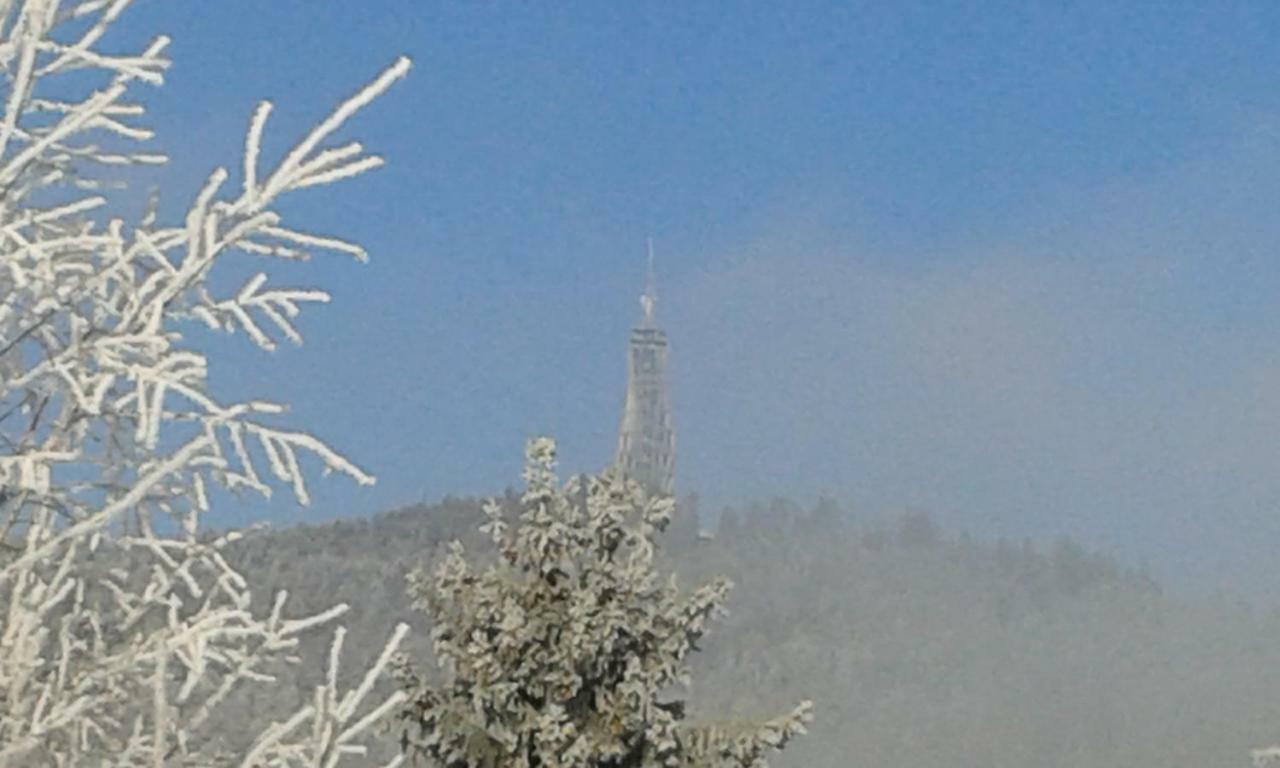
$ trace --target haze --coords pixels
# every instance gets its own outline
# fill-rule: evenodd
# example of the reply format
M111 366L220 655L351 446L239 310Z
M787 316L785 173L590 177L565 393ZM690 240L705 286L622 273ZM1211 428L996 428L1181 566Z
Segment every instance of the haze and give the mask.
M1266 3L1076 4L1068 11L1046 3L630 5L436 4L391 0L354 4L221 0L217 3L145 3L124 26L173 34L175 69L151 107L160 137L206 148L164 172L166 189L191 188L217 163L234 161L254 97L276 100L276 148L401 51L414 56L417 70L397 94L362 117L356 132L390 161L343 196L311 195L302 214L366 244L374 259L367 267L328 261L299 269L296 281L331 286L336 306L306 319L313 343L221 384L228 393L270 391L293 401L298 417L379 476L374 490L320 483L313 511L274 505L269 514L281 523L364 515L425 498L498 492L517 477L523 439L546 431L559 437L567 470L598 470L611 459L624 388L626 331L638 318L646 237L656 240L661 322L671 337L679 491L699 493L703 510L781 495L808 502L826 493L870 516L927 509L946 531L1045 540L1067 535L1187 588L1226 587L1274 596L1280 588L1272 550L1280 539L1280 225L1274 213L1280 167L1280 9ZM257 517L245 509L225 514L226 524Z

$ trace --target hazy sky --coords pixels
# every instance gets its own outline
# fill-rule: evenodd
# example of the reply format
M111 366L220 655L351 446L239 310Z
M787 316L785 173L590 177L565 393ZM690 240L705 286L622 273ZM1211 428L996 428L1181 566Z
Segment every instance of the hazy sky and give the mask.
M358 515L426 497L494 492L517 481L524 438L540 431L559 436L566 470L599 469L611 458L623 392L626 330L637 319L645 237L656 238L660 277L659 317L672 337L679 485L709 506L782 494L807 500L824 491L869 511L928 508L949 528L984 535L1070 535L1176 578L1280 588L1280 259L1280 5L1267 2L596 3L494 3L140 0L120 40L162 31L174 37L170 83L153 97L153 121L176 162L158 178L180 204L216 164L236 163L247 117L258 97L277 102L267 149L278 153L326 110L402 52L415 58L415 71L348 131L388 158L389 167L346 187L305 196L287 210L299 222L364 242L374 260L363 267L332 257L286 275L331 288L336 301L306 318L309 346L265 359L242 350L222 359L225 390L293 401L297 417L380 476L376 489L356 489L340 480L319 485L311 512L273 504L275 520Z

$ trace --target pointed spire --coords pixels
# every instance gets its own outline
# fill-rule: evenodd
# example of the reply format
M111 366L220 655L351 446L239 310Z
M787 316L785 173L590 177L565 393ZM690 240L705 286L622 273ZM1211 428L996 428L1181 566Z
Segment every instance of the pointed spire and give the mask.
M644 314L643 327L648 328L654 327L654 312L657 300L656 291L656 281L654 265L654 255L653 240L650 236L648 240L648 255L645 292L640 299Z
M644 313L642 322L632 330L628 347L628 379L615 464L625 476L638 482L652 493L667 495L672 494L675 437L666 388L666 369L668 346L666 335L656 324L654 311L657 300L653 240L648 241L646 285L640 300Z

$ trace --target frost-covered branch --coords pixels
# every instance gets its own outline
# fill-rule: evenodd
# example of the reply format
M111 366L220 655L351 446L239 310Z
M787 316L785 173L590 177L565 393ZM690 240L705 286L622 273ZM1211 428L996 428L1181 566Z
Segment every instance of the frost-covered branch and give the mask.
M209 276L243 263L234 256L298 259L325 252L366 259L359 245L285 221L275 206L296 191L349 178L382 164L356 141L327 145L354 114L382 94L410 68L402 57L337 107L273 166L264 167L259 149L272 106L264 101L251 114L239 188L228 192L229 171L218 167L194 195L181 221L165 225L152 208L134 224L114 214L121 167L156 165L166 158L144 146L152 137L138 89L162 85L169 64L163 35L134 53L119 53L102 47L130 0L0 0L0 66L5 73L0 122L0 765L330 765L359 752L369 724L398 703L398 697L366 706L372 685L404 633L397 631L361 687L340 697L333 674L314 705L266 731L247 755L226 754L205 728L237 689L273 680L294 658L299 635L337 619L344 607L297 619L284 616L284 595L261 611L252 589L222 555L235 535L210 539L199 530L214 487L267 495L282 486L306 504L311 465L369 485L374 477L320 440L281 421L285 408L265 398L228 403L209 389L210 360L185 334L198 326L245 335L256 346L271 351L280 339L303 342L296 320L305 307L329 300L322 289L273 285L266 270L247 271L238 290L219 296ZM336 675L340 632L330 666Z

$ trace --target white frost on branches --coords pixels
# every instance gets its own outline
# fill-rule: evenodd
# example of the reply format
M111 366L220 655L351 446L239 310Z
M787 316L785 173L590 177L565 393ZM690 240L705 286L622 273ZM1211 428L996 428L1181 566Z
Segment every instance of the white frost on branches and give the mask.
M351 178L383 163L357 143L328 144L345 122L409 71L403 57L338 107L272 167L263 167L260 148L271 105L262 103L250 117L239 187L229 191L227 169L213 170L180 223L163 225L153 209L133 225L110 213L121 167L161 164L165 157L133 146L151 138L134 91L163 82L167 39L159 36L139 52L119 53L101 48L109 29L132 0L0 0L0 64L5 76L0 141L0 766L149 765L334 766L346 755L359 755L370 725L401 702L400 694L369 706L373 685L405 632L401 626L359 686L343 693L336 684L342 630L335 637L328 676L309 705L270 724L244 755L225 753L205 726L235 688L272 682L303 634L339 617L345 605L305 619L285 617L283 593L264 611L253 604L251 587L222 556L235 534L212 538L199 532L212 487L269 494L281 484L306 504L308 461L367 485L373 477L316 438L278 423L283 406L267 400L224 401L208 388L209 360L182 333L194 323L245 335L260 348L271 351L279 339L302 341L295 321L303 306L329 300L324 291L272 285L264 272L250 270L237 291L220 296L209 279L216 266L265 257L301 259L322 251L366 258L360 246L332 236L311 233L282 220L276 204L292 191ZM77 91L97 75L96 90Z
M670 497L652 497L613 470L602 476L578 478L561 487L555 475L555 443L543 437L529 443L521 511L516 526L509 526L497 504L488 505L485 526L497 552L496 562L481 570L472 566L458 542L430 577L420 571L411 575L410 590L417 606L433 618L432 643L446 679L430 684L401 658L396 671L411 696L400 715L406 726L402 742L410 752L451 768L536 768L699 766L706 768L765 768L767 757L804 732L813 706L807 701L775 719L759 723L686 724L684 701L670 697L674 689L689 684L688 658L721 608L731 585L723 578L683 595L674 580L660 580L655 561L657 538L670 521L674 505Z

